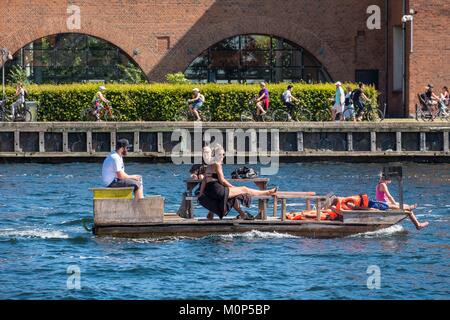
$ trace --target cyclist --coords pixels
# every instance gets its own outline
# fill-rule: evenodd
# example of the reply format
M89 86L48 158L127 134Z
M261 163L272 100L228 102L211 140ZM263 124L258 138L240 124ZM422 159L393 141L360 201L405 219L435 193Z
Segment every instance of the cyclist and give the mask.
M361 121L363 117L364 113L364 102L369 102L370 100L365 94L364 92L365 86L361 81L358 85L358 89L357 87L352 93L352 101L355 108L356 114L356 119L357 121Z
M438 96L433 92L433 88L434 88L432 84L428 84L426 87L427 90L426 91L423 95L424 96L426 105L430 108L430 111L433 118L435 117L438 111L438 101L440 100Z
M197 88L192 89L193 93L192 99L188 99L189 107L189 108L192 114L196 117L196 121L201 121L201 116L200 118L199 110L202 106L205 101L205 97L201 94L199 89Z
M439 103L441 111L446 117L447 114L447 105L449 105L450 95L448 88L449 87L444 86L443 89L442 93L440 95Z
M96 92L92 101L93 106L95 110L94 110L93 114L94 114L98 122L99 119L100 121L100 117L99 113L103 106L102 102L103 102L108 105L110 104L110 101L105 98L103 94L103 93L106 89L105 86L100 86L98 92Z
M299 102L299 99L295 98L292 94L293 85L288 85L287 89L283 93L281 97L281 99L284 105L288 110L289 114L289 121L292 121L293 110L295 106L292 102L292 101Z
M25 103L25 98L27 94L27 92L23 84L24 83L19 82L16 87L16 90L15 97L17 97L17 100L11 105L12 117L14 120L16 113L16 109Z
M269 92L264 81L260 83L261 90L259 91L259 95L256 101L256 112L257 118L258 116L266 114L269 107Z

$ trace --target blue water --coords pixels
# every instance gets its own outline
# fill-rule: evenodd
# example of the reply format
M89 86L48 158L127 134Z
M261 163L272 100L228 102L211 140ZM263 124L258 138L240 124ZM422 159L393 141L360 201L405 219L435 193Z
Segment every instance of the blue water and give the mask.
M241 235L231 234L194 239L186 238L152 239L124 239L94 236L83 228L83 218L92 224L92 199L88 188L99 185L101 164L90 163L52 164L0 164L0 299L9 299L423 299L450 299L449 265L450 257L450 165L404 164L406 202L420 204L416 212L419 219L430 221L430 227L418 233L408 220L385 230L339 239L320 240L253 231ZM334 192L339 195L351 195L366 191L373 197L380 164L303 163L298 164L282 164L278 175L270 177L272 184L280 186L280 190L311 190L320 193ZM163 194L166 199L166 212L177 211L188 167L169 164L142 164L126 162L127 172L143 174L146 194ZM376 266L380 272L380 289L368 289L368 266ZM67 285L70 265L80 269L80 290ZM207 213L199 208L196 213L201 216ZM234 168L230 166L225 169L229 172ZM288 209L295 209L295 203Z

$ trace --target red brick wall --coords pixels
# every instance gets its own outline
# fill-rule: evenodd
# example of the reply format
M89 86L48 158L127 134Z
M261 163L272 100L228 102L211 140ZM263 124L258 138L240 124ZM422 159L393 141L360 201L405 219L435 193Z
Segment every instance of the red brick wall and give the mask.
M443 86L450 86L450 2L439 0L409 0L409 7L417 11L417 13L414 18L414 52L409 54L409 114L415 113L415 104L417 101L417 93L424 91L427 84L432 83L437 91L440 93ZM408 53L409 51L409 38L408 40ZM408 35L410 34L408 27Z
M385 41L384 0L235 0L185 0L181 1L163 0L1 0L0 5L2 16L0 23L0 46L4 46L15 52L27 43L44 36L69 31L66 25L68 4L78 5L81 9L81 29L77 31L99 37L111 42L132 56L135 48L139 49L139 54L133 57L148 76L150 81L162 81L166 72L183 71L196 56L213 44L225 38L235 35L249 33L271 34L288 39L310 51L317 59L323 63L334 80L355 81L355 69L379 69L380 90L385 89ZM366 26L367 6L376 4L382 8L382 30L368 30ZM439 19L436 26L441 33L446 24ZM418 46L418 59L426 49L426 46ZM440 72L438 84L449 77ZM426 12L421 5L417 9ZM428 22L419 19L421 25ZM418 36L426 36L423 30ZM442 64L443 60L432 60ZM411 2L426 3L418 0ZM443 5L448 9L448 4Z

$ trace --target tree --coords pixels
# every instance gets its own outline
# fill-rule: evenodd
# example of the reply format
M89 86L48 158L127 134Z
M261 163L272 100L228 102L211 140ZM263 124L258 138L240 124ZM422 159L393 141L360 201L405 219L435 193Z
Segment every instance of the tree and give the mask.
M131 83L143 83L147 82L145 77L142 71L137 67L130 62L129 62L125 65L121 64L117 64L117 68L119 69L121 73L121 77L123 77L124 82Z
M30 84L30 82L28 79L28 77L25 69L18 65L15 65L11 67L11 68L8 75L7 80L9 84L14 85L21 82L22 83L26 85Z
M167 82L174 84L179 84L190 83L190 81L185 77L184 73L180 72L176 72L178 73L170 73L166 74L165 79L166 77Z

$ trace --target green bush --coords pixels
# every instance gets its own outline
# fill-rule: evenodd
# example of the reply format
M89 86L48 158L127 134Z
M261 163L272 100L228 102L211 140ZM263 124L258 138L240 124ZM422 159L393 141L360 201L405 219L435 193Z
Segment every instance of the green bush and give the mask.
M212 110L212 121L239 121L241 112L248 107L248 101L259 92L259 85L235 84L106 84L107 89L105 93L106 98L111 101L112 106L121 112L123 121L171 121L182 108L186 108L185 101L191 97L193 86L199 87L206 99L205 106ZM68 85L31 85L27 87L29 95L27 99L38 101L39 121L79 121L82 109L90 106L92 99L98 88L99 84L72 84ZM334 84L294 84L293 95L299 98L302 105L315 112L322 109L331 107L331 103L323 103L334 96L335 88ZM268 84L270 95L270 108L276 109L282 107L281 95L286 88L287 84ZM373 87L366 87L366 93L374 102L378 98L378 93ZM8 96L14 95L14 88L8 86L7 91ZM357 85L351 84L353 88Z

